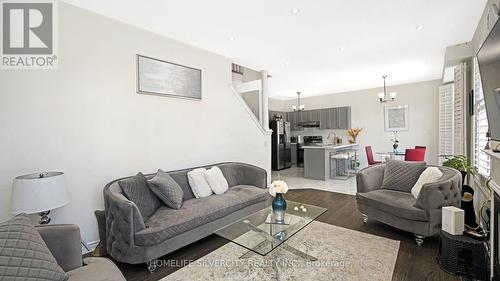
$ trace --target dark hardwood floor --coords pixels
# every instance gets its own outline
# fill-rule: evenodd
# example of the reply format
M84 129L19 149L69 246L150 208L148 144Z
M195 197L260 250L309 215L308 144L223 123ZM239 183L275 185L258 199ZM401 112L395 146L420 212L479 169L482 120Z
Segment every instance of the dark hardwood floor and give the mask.
M438 251L438 237L426 238L422 247L417 247L412 234L391 227L371 220L365 226L357 209L355 197L350 195L307 189L309 190L291 190L286 195L287 199L328 208L328 211L318 218L318 221L363 232L401 241L397 260L392 281L409 280L421 281L428 280L461 280L446 273L439 268L436 259ZM181 261L186 260L195 260L215 250L228 242L224 239L216 235L212 235L163 257L160 259ZM115 262L122 271L127 280L158 280L179 269L181 267L162 267L152 274L147 271L146 265L128 265Z

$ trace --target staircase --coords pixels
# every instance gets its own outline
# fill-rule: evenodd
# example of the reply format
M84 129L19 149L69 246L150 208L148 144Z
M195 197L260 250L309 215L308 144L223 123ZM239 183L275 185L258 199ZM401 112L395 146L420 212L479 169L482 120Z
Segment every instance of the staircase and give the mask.
M268 77L267 72L264 71L260 73L261 78L244 83L242 77L244 73L239 70L244 68L238 65L233 64L233 81L229 86L242 106L246 109L250 117L263 134L268 135L272 132L269 128L268 111L268 106L267 81ZM235 71L235 67L239 71ZM265 77L263 82L262 77Z

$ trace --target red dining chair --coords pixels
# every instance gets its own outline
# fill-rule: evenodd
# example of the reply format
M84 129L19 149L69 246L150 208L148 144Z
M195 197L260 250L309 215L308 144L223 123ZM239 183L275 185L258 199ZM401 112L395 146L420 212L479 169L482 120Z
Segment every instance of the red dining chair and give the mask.
M375 161L373 156L373 152L371 146L366 146L365 149L367 157L368 163L369 165L373 165L381 163L381 161Z
M425 154L426 150L424 149L406 149L405 154L405 161L409 161L420 162L425 161Z
M426 149L426 146L415 146L415 149Z

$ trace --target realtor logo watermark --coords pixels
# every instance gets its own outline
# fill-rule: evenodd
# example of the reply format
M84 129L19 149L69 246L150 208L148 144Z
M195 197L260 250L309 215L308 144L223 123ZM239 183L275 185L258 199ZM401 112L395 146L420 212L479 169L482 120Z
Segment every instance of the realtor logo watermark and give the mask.
M56 0L52 1L44 1L37 0L33 1L0 1L2 19L1 23L2 25L1 29L2 33L1 39L0 68L5 69L53 69L57 68L58 57L57 56L57 5Z

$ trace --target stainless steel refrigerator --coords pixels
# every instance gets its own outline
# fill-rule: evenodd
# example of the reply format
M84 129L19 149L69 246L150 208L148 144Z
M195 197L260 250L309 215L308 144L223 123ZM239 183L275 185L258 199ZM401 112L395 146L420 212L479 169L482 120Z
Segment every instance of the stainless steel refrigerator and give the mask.
M290 122L274 120L270 122L270 127L273 131L271 140L272 144L271 146L272 152L272 164L271 166L272 170L280 170L291 167L291 135Z

